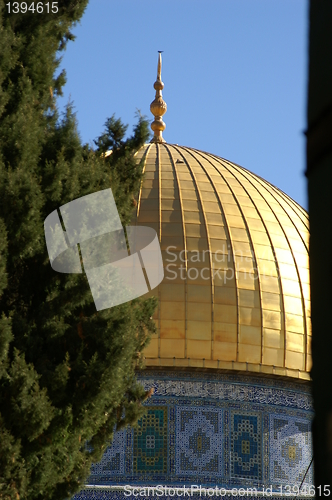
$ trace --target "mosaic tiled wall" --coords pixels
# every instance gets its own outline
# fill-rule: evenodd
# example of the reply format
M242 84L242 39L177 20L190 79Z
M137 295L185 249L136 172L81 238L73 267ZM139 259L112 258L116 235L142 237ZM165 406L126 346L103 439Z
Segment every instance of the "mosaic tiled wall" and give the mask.
M274 491L283 486L300 484L312 459L312 449L310 427L313 414L310 392L306 385L276 380L230 375L200 373L150 371L140 378L146 388L154 388L154 394L147 403L147 414L140 420L138 428L117 432L112 446L108 449L100 463L93 465L89 485L184 485L197 484L207 487L216 485L227 488L255 486L259 489L272 485ZM89 490L77 495L76 499L92 498L95 494L106 495L105 491L100 493ZM313 484L312 466L306 475L305 484ZM115 498L115 493L108 492L109 498Z

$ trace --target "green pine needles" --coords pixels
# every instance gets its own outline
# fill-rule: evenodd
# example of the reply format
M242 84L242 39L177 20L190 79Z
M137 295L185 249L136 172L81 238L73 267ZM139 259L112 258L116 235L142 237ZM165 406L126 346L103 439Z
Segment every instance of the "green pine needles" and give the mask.
M137 421L143 411L141 403L147 395L135 379L135 369L141 365L141 353L155 327L151 319L156 304L154 299L134 301L97 313L85 275L64 274L53 271L49 262L45 241L43 224L46 216L63 204L90 193L111 187L124 225L130 222L133 206L133 195L138 192L143 167L135 161L134 153L148 138L148 123L139 116L132 136L125 140L126 127L114 117L107 121L105 133L96 141L97 151L80 142L72 109L69 105L61 119L56 108L56 98L65 82L65 74L53 77L59 64L58 53L72 37L70 29L82 16L88 0L63 0L58 2L59 10L55 15L26 13L8 14L4 0L0 1L0 340L0 499L29 500L59 500L67 498L82 487L89 474L90 464L100 459L111 439L114 429ZM113 154L106 158L102 153L113 147Z

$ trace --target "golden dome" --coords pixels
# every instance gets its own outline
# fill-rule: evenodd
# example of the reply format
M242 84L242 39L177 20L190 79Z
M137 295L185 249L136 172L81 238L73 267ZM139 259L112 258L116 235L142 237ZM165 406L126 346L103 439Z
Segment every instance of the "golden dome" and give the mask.
M137 154L137 159L144 158L144 178L138 198L136 220L137 224L153 227L159 235L164 262L165 276L158 288L149 293L160 298L155 317L157 330L145 352L147 366L170 366L242 370L309 379L311 360L310 342L311 336L308 255L309 226L308 215L299 205L271 184L243 168L222 158L186 147L161 143L146 144Z

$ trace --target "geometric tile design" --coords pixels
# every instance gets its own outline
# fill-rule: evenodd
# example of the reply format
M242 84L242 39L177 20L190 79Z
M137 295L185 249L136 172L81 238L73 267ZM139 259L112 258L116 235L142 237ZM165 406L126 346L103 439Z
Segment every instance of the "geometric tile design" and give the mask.
M221 474L222 468L222 410L206 407L200 408L187 406L176 407L176 473L180 475L200 475L208 473Z
M132 492L115 490L108 491L106 490L93 490L88 488L75 495L75 500L123 500L135 498ZM161 491L156 490L153 492L147 488L134 492L135 494L140 495L138 498L158 499L158 497L162 500L183 500L184 494L180 491L177 495L177 490L172 489L168 490L170 494L161 494ZM222 491L217 497L220 500L223 498L226 500L243 500L243 498L249 498L252 500L258 500L262 497L256 496L254 492L248 491L248 497L246 489L240 491L238 495L232 490L228 491L226 495ZM264 500L267 498L270 500L294 500L295 496L287 489L284 497L273 495L271 497L268 491L268 497L264 497ZM202 500L202 498L208 499L208 492L202 491L200 497L200 492L198 489L197 493L190 496L186 492L186 499L190 498L193 500ZM295 500L314 500L314 497L309 497L297 496ZM211 496L211 498L217 498L215 496Z
M92 466L88 484L99 488L90 488L75 496L75 500L96 499L124 500L123 491L107 490L130 484L142 487L149 485L187 486L193 484L205 487L233 488L254 487L261 491L264 485L272 485L273 491L280 492L280 485L299 485L305 474L312 457L310 428L313 414L310 386L290 381L265 378L245 375L191 371L182 372L149 370L139 377L146 391L153 386L154 394L145 403L147 413L140 421L138 427L125 429L115 433L113 444L106 451L100 463ZM304 481L307 486L313 483L312 465Z
M114 438L112 444L112 446L108 447L106 451L103 456L102 460L97 464L93 464L91 468L91 473L95 475L105 476L111 474L124 474L124 447L125 431L122 430L114 433Z
M279 482L279 484L296 485L300 484L306 472L312 457L312 448L310 428L310 423L306 420L301 419L288 416L270 415L270 472L275 482ZM305 484L312 484L312 469L311 467L305 479Z
M239 376L219 373L209 374L199 372L196 376L192 372L172 373L168 374L150 370L149 375L142 373L141 380L145 390L154 389L154 397L186 396L232 403L263 404L278 408L282 407L307 411L313 411L312 399L310 386L304 385L299 386L296 382L248 376L243 375Z
M134 429L133 472L137 474L149 472L167 472L167 407L149 407L147 414L140 419L138 423L138 427Z
M231 453L230 457L231 465L231 477L236 478L249 478L255 480L261 480L262 476L261 437L261 426L260 415L257 413L237 413L232 413L231 422Z

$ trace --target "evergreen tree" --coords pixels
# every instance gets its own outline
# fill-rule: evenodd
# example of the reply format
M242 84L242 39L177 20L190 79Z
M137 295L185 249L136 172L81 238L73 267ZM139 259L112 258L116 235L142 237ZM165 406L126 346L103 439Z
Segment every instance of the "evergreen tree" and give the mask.
M59 64L59 53L73 37L70 30L83 14L88 0L60 0L58 14L42 13L9 14L4 1L0 0L0 282L0 499L59 500L69 497L82 486L88 476L91 463L99 460L115 429L134 422L142 415L141 403L147 395L135 379L135 369L141 364L141 352L154 328L151 318L155 307L154 300L137 300L97 313L85 275L56 273L50 266L45 241L43 224L46 216L63 204L90 193L111 187L124 225L129 223L133 206L133 193L137 193L142 174L141 167L135 160L134 153L148 138L147 122L139 116L132 138L125 139L126 127L113 117L107 121L105 133L96 141L97 151L81 144L72 108L68 106L63 117L59 117L55 102L65 82L65 75L54 76ZM107 157L101 153L113 147L113 154Z

